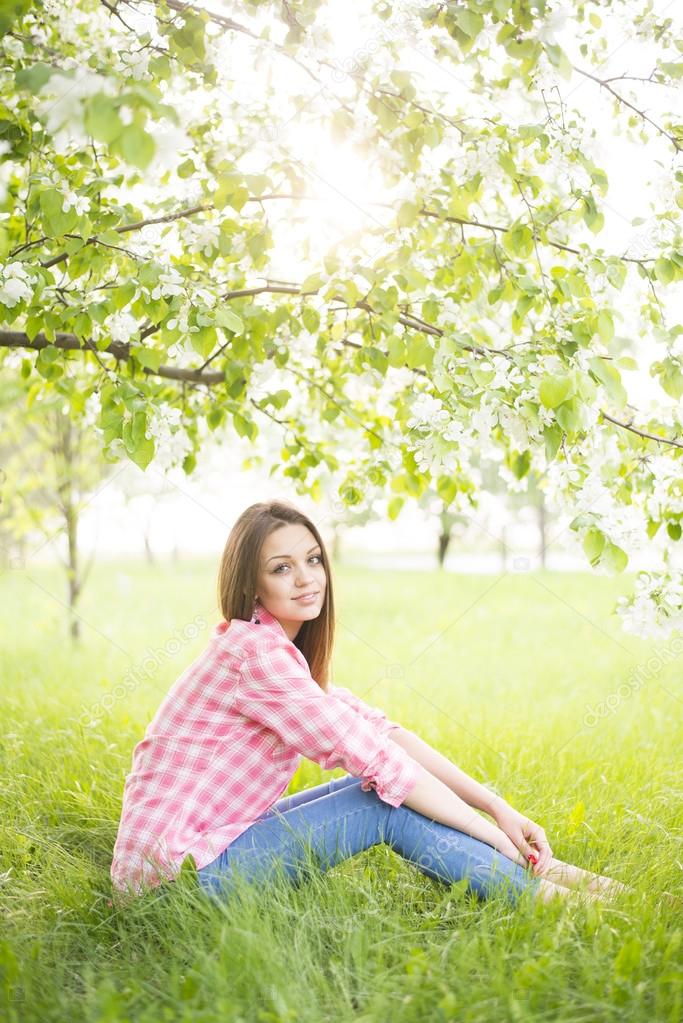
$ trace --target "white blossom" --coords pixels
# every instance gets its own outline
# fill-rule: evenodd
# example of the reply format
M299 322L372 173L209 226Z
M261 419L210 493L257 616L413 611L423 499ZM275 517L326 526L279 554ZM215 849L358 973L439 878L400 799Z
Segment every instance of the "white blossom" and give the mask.
M249 386L250 396L256 401L261 401L270 393L278 389L276 381L277 371L277 366L270 360L260 363L255 363L251 369L249 379Z
M472 178L478 172L485 176L497 166L499 153L502 143L496 135L478 139L473 144L468 146L461 158L456 160L456 164L464 179Z
M171 267L164 273L160 274L159 280L157 286L151 291L151 298L157 300L161 297L171 297L183 294L184 290L185 281L178 271Z
M33 291L31 286L36 279L27 272L21 262L15 261L4 266L0 271L0 304L12 308L21 301L30 301L33 295Z
M195 300L198 300L203 303L206 308L211 309L215 307L217 299L216 293L203 288L197 288L194 292L194 296Z
M73 76L63 74L59 72L52 74L40 91L37 109L38 116L45 119L48 132L55 137L55 144L70 141L72 136L87 139L82 122L82 103L84 99L99 93L110 95L114 94L116 87L113 81L88 69L86 65L82 64L75 69Z
M25 49L22 41L9 35L5 35L2 39L2 47L5 53L11 58L15 60L19 60L25 56Z
M136 80L140 80L146 78L149 73L148 67L151 51L146 48L142 48L136 51L122 51L117 54L116 70L127 76L131 77Z
M506 464L500 463L498 470L498 475L506 484L510 492L526 492L528 489L528 483L529 479L528 474L518 478Z
M181 464L186 456L192 449L192 442L185 428L181 425L182 415L180 410L166 405L159 409L155 409L148 419L146 433L147 439L153 439L155 446L154 465L164 472L173 467Z
M139 325L135 317L129 313L121 311L110 315L105 320L105 327L106 331L114 342L129 343L133 337L139 332Z
M572 12L570 8L566 7L558 7L550 13L536 30L536 34L541 41L545 43L550 43L551 46L558 46L557 33L563 30L567 20Z
M180 232L183 241L189 252L200 252L209 257L218 245L220 234L220 225L204 222L197 222L187 221Z
M21 367L23 360L22 352L18 349L5 349L2 364L3 368L8 369L17 370Z
M69 189L65 182L61 182L60 189L64 197L64 201L62 207L62 212L67 212L71 208L75 209L79 216L86 214L89 210L91 205L89 197L83 196L79 196L73 190Z
M184 154L191 145L191 140L183 128L162 119L154 125L153 138L155 146L155 152L147 172L152 168L155 173L167 170L174 170L179 163L184 159Z
M654 638L667 638L672 632L683 630L683 576L680 572L662 573L654 573L640 572L636 580L635 591L631 597L618 597L616 612L621 619L624 630L645 639Z
M526 422L522 416L508 407L501 404L498 414L499 422L508 439L517 450L523 451L530 447L530 440Z
M410 429L421 429L427 427L434 430L442 428L450 419L450 413L443 406L439 400L425 393L419 393L412 405L412 416L408 419L407 424Z
M518 385L524 383L525 379L520 369L504 356L494 355L492 362L495 373L493 380L489 386L493 389L504 389L510 385Z
M94 391L86 400L84 408L84 413L81 421L84 428L95 428L101 412L101 398L98 391Z
M473 411L470 416L470 422L473 430L482 439L489 438L498 421L498 413L486 400L482 400L479 408Z

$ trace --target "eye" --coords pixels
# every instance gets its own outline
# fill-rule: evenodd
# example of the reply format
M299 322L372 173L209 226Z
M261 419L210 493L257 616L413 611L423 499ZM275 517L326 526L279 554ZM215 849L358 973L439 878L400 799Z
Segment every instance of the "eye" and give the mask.
M322 559L321 555L314 555L308 558L309 562L318 562L322 563ZM287 563L281 563L274 569L274 573L281 574L279 569L289 567Z

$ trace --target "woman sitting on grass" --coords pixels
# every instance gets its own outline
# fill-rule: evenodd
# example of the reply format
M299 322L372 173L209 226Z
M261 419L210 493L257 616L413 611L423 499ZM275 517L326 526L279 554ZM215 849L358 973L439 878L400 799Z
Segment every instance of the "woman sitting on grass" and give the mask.
M121 819L110 872L117 891L133 896L176 876L185 857L193 857L201 888L214 897L225 897L234 871L260 883L281 867L298 884L311 853L323 870L383 842L428 875L448 884L467 878L466 885L484 899L501 891L514 902L527 890L546 901L557 896L603 900L626 888L618 882L554 859L544 830L399 724L327 678L334 634L334 601L328 556L315 525L291 504L277 501L252 505L243 512L230 533L219 571L219 599L224 619L216 627L206 650L190 665L170 689L133 754L132 770L126 777ZM349 774L280 800L303 755L327 769L343 767Z

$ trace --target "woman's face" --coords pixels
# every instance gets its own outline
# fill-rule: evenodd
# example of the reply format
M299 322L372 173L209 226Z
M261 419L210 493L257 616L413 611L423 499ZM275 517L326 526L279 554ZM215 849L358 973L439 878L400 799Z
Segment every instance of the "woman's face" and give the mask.
M302 623L319 615L323 605L327 581L322 561L321 549L314 536L307 527L300 524L283 524L267 536L261 551L257 593L260 604L279 621L290 640L294 639Z

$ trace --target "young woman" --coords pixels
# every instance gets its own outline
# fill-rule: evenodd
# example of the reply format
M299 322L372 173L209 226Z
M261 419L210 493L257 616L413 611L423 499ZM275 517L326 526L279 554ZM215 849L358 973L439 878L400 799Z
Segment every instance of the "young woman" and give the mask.
M619 883L554 859L544 829L467 775L415 735L328 678L334 631L334 603L329 561L321 538L313 522L289 503L275 501L250 505L237 520L226 543L219 574L219 597L223 620L216 627L208 646L172 686L133 753L132 769L126 778L121 819L110 871L117 894L137 895L176 875L186 857L192 856L201 887L213 897L225 897L235 871L250 881L263 881L281 868L297 884L311 855L324 870L378 843L385 843L431 877L450 884L466 877L468 887L484 898L501 891L514 902L527 890L545 900L558 896L601 899L626 889ZM303 755L327 769L342 767L349 773L299 794L281 799Z

